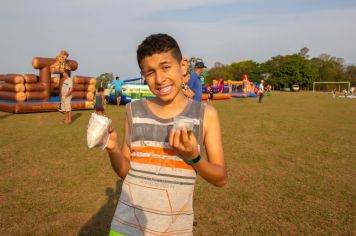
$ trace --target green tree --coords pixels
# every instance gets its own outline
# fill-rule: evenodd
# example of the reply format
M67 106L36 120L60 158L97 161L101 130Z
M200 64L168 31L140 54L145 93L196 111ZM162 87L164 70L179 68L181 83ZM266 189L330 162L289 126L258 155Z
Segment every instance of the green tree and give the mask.
M103 87L104 89L107 88L108 84L112 82L114 79L113 73L104 73L102 74L96 78L96 89L100 88L98 87Z
M298 54L300 56L306 59L309 58L308 51L309 53L309 48L305 47L303 47Z
M318 71L318 75L316 81L321 82L336 82L345 81L346 77L345 76L343 65L344 59L340 58L333 57L327 54L322 54L317 58L312 58L311 61L317 69Z
M294 84L297 84L303 88L310 88L312 84L315 80L318 74L316 68L310 61L300 55L295 54L283 56L279 55L272 58L262 65L260 70L263 74L267 74L270 76L266 82L267 84L271 84L275 89L286 87L290 87Z
M205 84L212 84L213 79L214 80L218 80L221 78L223 78L225 80L233 80L233 76L231 72L231 69L229 65L224 65L220 63L215 63L215 65L213 68L209 69L207 73L207 77L205 79Z
M356 86L356 66L352 65L350 65L346 67L345 72L345 79L348 81L350 81L352 86Z
M235 62L230 65L232 74L234 79L232 80L242 80L244 74L246 74L247 75L249 80L253 82L259 82L262 78L260 64L252 60L243 60L245 61Z

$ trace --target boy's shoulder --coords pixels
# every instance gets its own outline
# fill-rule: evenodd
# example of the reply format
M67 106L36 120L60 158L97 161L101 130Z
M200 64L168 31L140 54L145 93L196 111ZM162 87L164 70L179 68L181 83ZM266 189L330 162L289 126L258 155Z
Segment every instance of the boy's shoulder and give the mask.
M128 111L132 112L133 108L135 110L139 110L144 111L141 109L145 109L144 104L144 99L138 99L140 100L135 100L130 102L125 105L126 111Z
M207 122L212 121L216 121L217 118L218 120L218 113L214 106L207 104L204 103L205 109L204 116L204 120Z

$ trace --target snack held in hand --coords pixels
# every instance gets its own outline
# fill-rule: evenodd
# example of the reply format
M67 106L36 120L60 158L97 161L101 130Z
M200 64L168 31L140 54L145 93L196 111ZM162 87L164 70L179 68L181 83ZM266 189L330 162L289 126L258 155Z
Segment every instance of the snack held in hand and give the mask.
M194 126L194 120L188 117L182 116L178 116L174 118L174 124L173 128L176 129L181 129L185 128L189 131L192 131Z
M98 147L104 149L107 145L109 139L109 135L108 128L112 121L108 118L104 116L93 113L92 113L91 117L89 121L87 132L87 143L89 148Z

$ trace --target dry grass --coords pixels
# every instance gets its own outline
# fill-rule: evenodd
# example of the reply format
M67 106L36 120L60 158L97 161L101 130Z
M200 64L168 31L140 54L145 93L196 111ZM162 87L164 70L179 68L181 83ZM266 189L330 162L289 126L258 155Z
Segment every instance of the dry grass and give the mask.
M214 102L214 106L218 109L222 125L224 147L229 173L229 185L223 188L216 188L199 178L197 183L194 206L198 223L194 235L331 235L355 235L356 167L356 100L346 99L333 99L330 94L294 93L275 92L262 104L258 104L256 99L234 99ZM114 212L121 186L121 182L112 171L106 153L100 150L89 150L86 146L86 127L91 111L77 111L73 113L75 120L72 126L64 126L58 113L43 113L14 115L0 111L0 235L107 235L109 225ZM114 121L115 126L121 133L124 113L124 107L109 106L108 114Z

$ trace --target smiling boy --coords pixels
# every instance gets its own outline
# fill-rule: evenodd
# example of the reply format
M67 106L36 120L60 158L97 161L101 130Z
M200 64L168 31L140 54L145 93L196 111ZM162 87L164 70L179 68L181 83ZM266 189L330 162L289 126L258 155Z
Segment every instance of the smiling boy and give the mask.
M109 141L107 147L113 169L124 180L119 202L112 222L110 235L192 235L193 225L193 194L197 174L212 184L221 187L227 183L227 175L222 145L219 119L216 110L211 106L191 100L185 96L181 89L183 77L187 70L188 60L183 58L177 42L170 36L165 34L155 34L146 38L139 46L137 50L137 58L141 73L155 97L150 99L143 99L132 102L126 106L126 115L123 144L119 147L116 131L111 128ZM173 118L179 115L188 117L194 121L194 128L190 133L185 129L177 130L173 128ZM201 158L200 154L204 145L208 158Z

